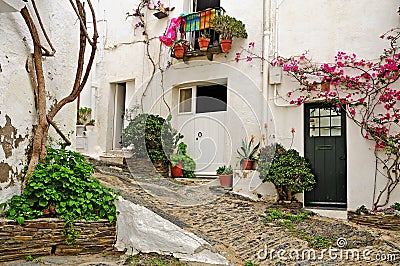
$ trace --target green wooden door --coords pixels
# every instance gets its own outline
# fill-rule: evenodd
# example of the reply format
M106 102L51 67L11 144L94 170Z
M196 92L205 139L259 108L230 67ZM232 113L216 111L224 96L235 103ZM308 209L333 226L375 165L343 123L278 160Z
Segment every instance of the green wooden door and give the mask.
M343 111L334 107L316 103L305 104L305 156L310 162L317 181L315 188L310 192L305 192L305 206L336 207L347 207L347 184L346 161L346 117Z

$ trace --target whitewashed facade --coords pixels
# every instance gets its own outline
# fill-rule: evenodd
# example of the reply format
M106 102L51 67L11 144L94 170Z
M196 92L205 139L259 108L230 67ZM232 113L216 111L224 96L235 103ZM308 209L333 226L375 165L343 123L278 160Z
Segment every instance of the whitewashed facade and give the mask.
M279 70L272 69L268 62L277 56L299 55L306 50L315 62L331 62L337 51L355 52L358 56L376 60L387 44L378 37L392 27L399 26L398 3L394 1L360 0L343 1L335 0L263 0L236 1L220 0L220 6L230 15L244 22L249 36L245 39L234 39L232 50L226 54L214 54L212 62L205 56L191 58L186 62L171 58L169 48L160 44L158 37L164 33L171 18L194 11L192 1L182 0L171 0L163 2L167 6L176 7L167 18L158 19L153 16L154 11L145 11L146 31L149 37L148 48L144 41L143 28L133 28L139 19L125 15L133 12L140 1L125 0L115 1L95 0L99 31L99 47L92 73L87 86L81 96L80 106L92 107L92 117L97 121L94 130L77 139L77 150L96 157L120 149L121 130L127 123L128 109L131 115L142 112L160 114L165 117L171 112L174 126L185 134L184 140L189 146L189 153L196 158L201 174L211 174L219 164L236 164L236 151L243 138L253 135L260 139L264 133L269 143L278 142L289 148L292 138L291 128L295 128L293 147L303 154L305 149L304 108L290 106L276 95L283 95L296 84L280 74ZM352 210L363 204L371 206L373 198L374 160L373 145L361 137L357 127L347 120L345 133L346 153L346 190L345 208ZM2 60L13 50L12 60L20 59L12 65L18 73L18 82L13 82L5 72L10 70L2 63L1 83L20 88L22 99L15 100L25 106L34 104L26 97L22 97L22 87L25 94L31 94L28 77L23 68L27 50L21 40L27 29L21 30L22 17L18 13L10 15L0 14L1 25L10 25L0 27L13 41L2 42ZM209 84L226 84L226 112L197 113L195 96L189 112L180 112L178 106L180 95L184 89L191 89L193 96ZM255 42L254 48L249 48L253 53L268 59L264 61L259 59L235 61L236 53L248 47L250 42ZM29 132L32 122L29 114L20 114L27 119L12 119L23 132ZM73 71L73 64L67 63L74 58L69 53L64 61L68 71ZM152 75L153 67L147 55L148 50L156 65L155 74ZM400 201L400 190L398 188L391 201ZM64 5L58 2L44 8L51 14L55 5ZM62 45L73 42L66 38L58 41ZM71 81L62 71L63 83ZM57 15L71 17L70 13L64 11ZM54 26L52 34L57 34L60 29ZM10 94L13 90L6 86L4 91ZM15 32L14 22L18 21L18 32ZM14 114L9 107L5 113ZM18 107L18 112L29 111ZM166 70L169 60L173 64ZM75 115L70 115L68 119L74 120ZM72 104L69 110L74 114ZM4 119L3 111L0 117Z

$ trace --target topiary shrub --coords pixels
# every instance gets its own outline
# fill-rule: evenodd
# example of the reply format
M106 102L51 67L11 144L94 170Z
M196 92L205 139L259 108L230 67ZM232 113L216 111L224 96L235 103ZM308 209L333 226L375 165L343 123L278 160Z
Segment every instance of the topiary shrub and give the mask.
M47 148L47 155L44 160L38 164L27 182L26 186L22 195L18 196L16 195L1 205L5 208L4 214L7 218L16 220L21 225L24 221L42 217L57 217L65 220L65 234L67 243L73 243L77 237L77 231L73 229L73 221L83 219L87 221L103 219L107 219L112 223L116 218L117 212L114 203L116 199L117 195L112 189L102 186L98 180L92 177L93 169L81 154L67 150Z
M260 173L260 178L263 178L263 182L269 182L273 183L277 191L279 197L279 201L283 200L286 201L292 201L295 193L306 191L311 191L316 183L314 174L312 173L308 163L305 158L301 156L296 150L292 149L287 150L280 144L265 147L261 150L260 155L258 169L257 169ZM272 153L273 149L276 153ZM272 159L270 156L274 154Z
M137 158L145 158L149 157L152 161L161 161L168 162L168 159L172 153L176 142L184 136L177 133L172 127L170 123L171 117L164 119L158 115L148 114L140 114L135 117L123 131L122 136L122 143L123 147L127 147L131 146L133 155Z

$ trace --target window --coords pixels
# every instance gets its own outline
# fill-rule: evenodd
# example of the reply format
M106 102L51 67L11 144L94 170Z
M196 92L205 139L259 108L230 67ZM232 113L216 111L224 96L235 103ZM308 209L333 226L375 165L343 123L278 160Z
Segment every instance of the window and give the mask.
M192 112L192 88L187 88L185 89L180 89L179 92L179 99L178 112L181 113L188 113Z
M310 108L310 121L309 119L310 126L310 136L313 137L337 136L341 136L341 110L333 108Z
M194 12L203 11L207 9L208 8L219 8L220 6L220 0L194 0L193 3L193 10Z
M217 85L205 86L197 86L196 109L196 113L216 112L223 111L227 111L227 89L226 85L222 85L216 84Z

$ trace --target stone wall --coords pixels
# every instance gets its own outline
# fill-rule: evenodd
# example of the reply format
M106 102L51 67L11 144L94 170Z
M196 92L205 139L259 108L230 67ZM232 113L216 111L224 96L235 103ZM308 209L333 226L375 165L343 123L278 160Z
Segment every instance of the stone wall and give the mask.
M111 223L107 220L102 220L95 222L74 222L75 227L79 232L79 236L76 242L76 246L66 244L65 239L62 233L64 229L64 221L52 218L50 219L39 219L28 221L21 225L12 220L0 219L0 262L13 260L24 259L29 255L33 256L34 258L47 255L62 255L97 254L106 251L112 251L116 240L116 223Z
M400 231L400 220L399 216L391 215L384 215L386 216L378 215L373 215L361 214L359 215L354 212L350 211L348 211L348 220L355 223L383 229L396 231Z

